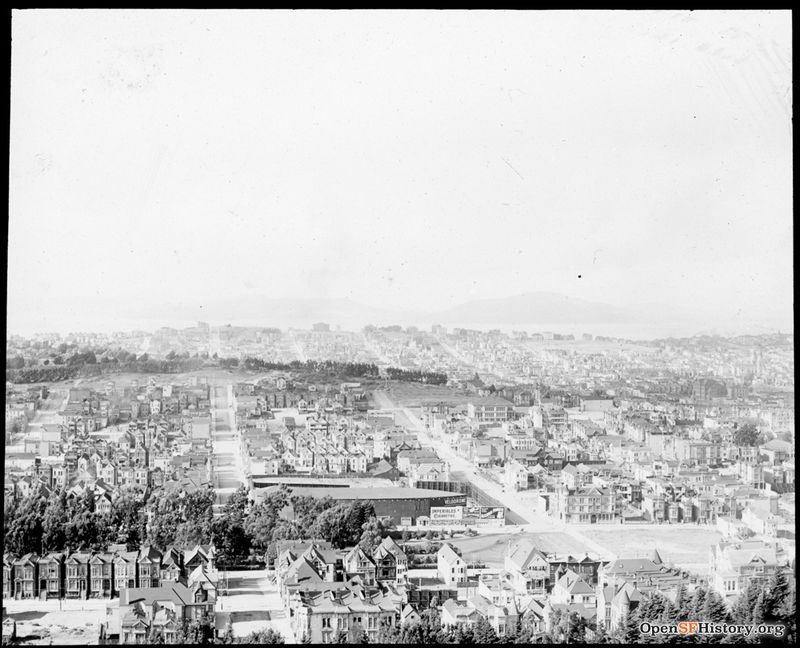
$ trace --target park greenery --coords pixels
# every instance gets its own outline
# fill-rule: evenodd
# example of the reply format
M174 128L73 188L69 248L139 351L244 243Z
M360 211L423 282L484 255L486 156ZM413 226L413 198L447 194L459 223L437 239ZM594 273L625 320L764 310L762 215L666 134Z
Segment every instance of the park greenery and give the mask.
M80 348L63 343L41 362L36 358L27 359L20 354L6 358L6 380L16 384L44 382L55 382L79 378L87 378L111 374L129 373L170 374L187 373L205 368L242 369L249 371L279 371L294 372L303 376L309 376L363 379L386 377L390 379L438 385L447 384L448 377L445 373L402 369L394 367L385 368L383 375L377 365L368 363L315 360L284 362L273 362L254 357L238 358L221 358L214 354L210 356L205 352L195 354L170 352L164 358L152 358L146 352L139 355L120 349L103 348Z

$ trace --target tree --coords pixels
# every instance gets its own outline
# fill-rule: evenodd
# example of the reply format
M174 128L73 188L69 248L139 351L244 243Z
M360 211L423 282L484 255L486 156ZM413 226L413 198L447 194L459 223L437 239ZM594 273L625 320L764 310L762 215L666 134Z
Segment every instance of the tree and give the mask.
M668 620L672 612L672 605L668 599L658 592L654 592L652 595L644 599L640 604L638 608L638 615L641 621L655 621Z
M367 633L360 623L355 623L350 628L348 632L348 643L353 644L369 644L369 638Z
M112 506L111 525L118 530L118 540L137 546L145 543L147 538L146 521L144 510L144 503L137 490L129 488L118 488L112 500Z
M107 515L96 515L95 510L94 494L91 489L87 489L82 496L67 500L67 512L64 530L66 547L75 550L95 550L104 551L107 547L115 532Z
M733 445L738 446L756 446L758 442L759 434L755 425L751 423L747 423L738 427L733 434Z
M348 636L346 632L340 629L338 629L334 634L332 638L331 643L338 644L344 644L348 643Z
M712 590L707 593L703 606L700 618L701 620L722 623L728 622L729 616L726 603L718 593Z
M163 551L175 540L178 527L181 521L179 495L178 493L171 493L165 496L160 493L152 493L146 505L146 510L150 519L146 529L147 535L147 543Z
M200 544L209 544L212 536L213 512L213 506L216 495L213 488L209 487L192 492L185 496L179 508L181 521L176 532L174 544L179 548L188 549Z
M43 516L42 525L43 534L42 541L44 551L53 551L61 549L66 546L66 538L65 529L67 522L67 504L66 493L63 489L59 492L54 492L48 500Z
M499 638L494 630L485 617L481 616L475 625L474 630L474 638L476 643L481 644L485 644L496 643Z
M182 624L179 628L177 634L177 643L188 644L207 644L211 643L211 632L209 627L200 623L195 620L191 621L184 619Z
M585 643L586 639L586 631L588 624L584 617L576 612L572 612L567 615L563 615L561 623L562 629L562 635L565 639L565 643Z
M784 637L782 638L785 643L796 644L797 640L796 629L796 588L792 587L789 593L778 611L778 617L781 623L785 624L786 630Z
M283 635L271 628L266 628L264 629L251 632L241 643L261 644L259 645L270 644L286 644Z
M342 548L358 544L363 533L363 526L370 518L375 516L373 505L369 502L355 501L349 504L340 503L325 510L312 525L308 534L312 537L318 537L330 542L337 548Z
M674 603L671 609L672 613L669 621L678 621L688 619L691 614L691 599L688 594L685 584L681 582L678 587Z
M4 520L4 527L6 531L4 538L4 549L10 552L20 556L30 552L39 553L42 548L43 531L42 522L47 504L47 500L40 494L40 490L37 488L8 509L4 508L6 516Z
M363 531L358 545L367 553L371 555L374 550L379 546L383 539L385 532L382 522L373 516L362 526Z
M287 490L282 488L266 497L263 501L249 511L245 519L244 528L253 545L262 550L266 550L272 541L273 532L280 513L288 503Z
M378 634L378 643L383 644L395 644L400 643L401 631L399 627L390 619L386 618L381 623Z
M640 642L641 638L641 634L639 628L641 621L636 609L632 609L625 617L623 622L614 634L615 639L620 643L631 644Z
M698 586L695 590L692 599L691 607L693 618L700 619L703 611L703 607L708 592L702 586Z
M761 587L754 607L752 611L750 624L759 625L765 621L765 612L764 591ZM761 643L763 638L754 633L752 635L748 635L745 639L746 643Z
M249 492L248 488L243 485L233 493L230 496L223 510L223 514L230 519L236 521L243 521L250 507Z
M593 634L592 643L599 644L609 643L611 640L611 638L602 622L598 622L597 627Z
M234 565L243 558L249 556L251 545L250 539L245 530L243 521L236 521L224 515L213 521L211 534L217 555L217 563L222 566Z
M770 577L764 588L764 614L766 623L773 623L782 621L780 611L790 593L790 585L783 571L778 568Z
M739 624L750 624L753 617L753 612L761 592L761 588L756 582L751 582L744 591L740 593L732 608L732 622Z

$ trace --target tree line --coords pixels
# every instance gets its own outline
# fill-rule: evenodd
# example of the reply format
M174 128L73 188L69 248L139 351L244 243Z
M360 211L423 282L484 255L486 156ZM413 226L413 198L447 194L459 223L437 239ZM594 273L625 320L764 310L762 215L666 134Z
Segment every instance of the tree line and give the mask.
M76 351L68 357L58 355L45 365L27 363L22 356L7 357L6 368L6 380L16 384L65 381L77 378L119 373L139 373L158 374L185 373L216 366L224 369L241 368L251 371L261 371L274 370L357 378L379 378L380 371L377 365L368 363L315 360L283 362L274 362L248 356L241 361L237 358L219 358L217 354L197 353L191 357L187 351L181 354L171 351L162 359L151 358L146 352L139 355L124 350L92 349L83 351ZM390 367L385 371L390 379L439 385L447 383L447 375L443 373L401 369Z
M4 507L4 550L18 555L56 551L106 551L111 543L124 543L135 548L146 544L163 551L170 547L185 551L199 544L214 544L220 566L240 565L250 560L253 550L268 559L277 557L277 543L283 540L318 538L329 542L338 549L358 544L370 552L390 530L376 517L373 505L369 502L337 503L330 498L292 495L285 486L268 495L258 504L252 504L244 485L231 495L219 516L214 516L215 491L209 486L190 493L157 489L145 497L134 489L121 488L113 495L110 513L100 514L96 511L95 495L89 488L81 495L71 496L67 489L52 491L46 497L38 487L19 500L7 497Z
M793 644L796 640L796 589L783 571L777 570L764 584L751 583L730 608L724 599L715 591L700 586L689 596L684 585L680 585L674 601L657 592L653 594L630 613L620 628L608 636L601 627L595 642L625 643L763 643L767 640ZM754 624L782 624L787 628L784 636L776 639L755 635L749 637L732 635L701 636L697 635L644 635L639 631L642 622L665 624L696 620L715 623Z

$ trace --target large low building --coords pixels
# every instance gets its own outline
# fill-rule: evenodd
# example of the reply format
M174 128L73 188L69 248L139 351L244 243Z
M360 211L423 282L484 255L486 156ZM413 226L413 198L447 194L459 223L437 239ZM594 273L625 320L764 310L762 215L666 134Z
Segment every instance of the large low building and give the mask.
M379 518L390 518L395 525L415 525L419 517L431 518L431 507L466 507L466 494L438 490L394 487L356 487L342 488L320 487L316 488L304 487L295 487L291 489L293 495L304 496L311 496L319 498L329 497L338 502L371 501ZM256 502L272 489L256 490L255 496Z

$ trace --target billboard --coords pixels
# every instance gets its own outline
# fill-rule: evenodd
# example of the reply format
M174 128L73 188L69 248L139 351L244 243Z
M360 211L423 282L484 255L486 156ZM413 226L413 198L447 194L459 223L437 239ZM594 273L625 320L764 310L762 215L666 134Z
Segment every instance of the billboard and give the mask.
M430 512L430 518L431 522L459 520L463 518L464 506L453 506L451 507L431 507Z

